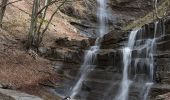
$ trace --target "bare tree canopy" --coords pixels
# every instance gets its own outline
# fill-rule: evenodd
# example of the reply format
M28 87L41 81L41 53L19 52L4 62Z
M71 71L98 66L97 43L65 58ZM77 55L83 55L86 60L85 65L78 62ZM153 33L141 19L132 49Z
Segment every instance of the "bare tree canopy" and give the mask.
M60 8L67 2L69 2L69 0L46 0L42 1L38 0L34 0L32 10L31 22L29 32L28 38L26 44L26 48L28 48L35 47L35 48L39 47L42 41L44 34L47 30L53 18ZM47 10L50 8L48 7L54 4L58 5L57 6L53 13L52 14L46 24L44 21L45 19L46 21L46 18ZM38 20L39 19L42 21L38 22Z

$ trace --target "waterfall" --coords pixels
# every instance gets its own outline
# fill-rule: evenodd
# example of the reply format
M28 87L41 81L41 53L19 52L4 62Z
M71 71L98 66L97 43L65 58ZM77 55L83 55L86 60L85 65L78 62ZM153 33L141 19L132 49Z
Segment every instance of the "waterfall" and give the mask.
M144 87L143 94L145 95L142 95L142 99L140 100L147 100L149 92L150 92L151 86L154 84L150 82L147 82Z
M153 54L156 48L155 44L156 40L157 31L158 25L158 21L156 21L154 27L154 37L152 39L148 39L146 43L147 45L146 58L148 58L147 64L149 68L149 78L147 82L145 83L143 91L142 90L143 94L142 92L143 95L140 96L143 97L142 100L149 100L147 99L151 88L154 83L154 68L155 70L154 63L154 58ZM160 34L163 35L165 34Z
M142 40L137 40L137 34L139 31L140 30L135 30L131 31L130 36L129 36L127 45L123 48L122 53L123 51L123 68L124 66L123 73L123 77L121 83L120 89L118 92L118 94L114 100L128 100L129 90L130 85L133 84L138 83L144 87L142 87L142 91L138 91L140 92L140 100L148 100L148 96L151 88L154 83L154 72L155 68L154 63L154 57L153 55L156 49L156 42L157 30L159 22L155 22L154 33L153 38L143 39L142 37L138 38ZM135 78L133 81L128 78L128 73L130 68L128 68L133 66L129 66L132 64L132 56L134 50L138 51L136 53L137 55L133 59L135 59L134 66L134 72L133 77ZM148 78L146 79L141 77L137 77L137 70L141 71L141 67L143 67L142 69L144 72L146 77L146 74ZM146 71L145 68L145 63L147 66ZM139 65L138 67L138 63L141 63L140 67ZM163 35L165 34L160 34ZM141 32L140 34L142 34Z
M92 65L96 57L96 54L99 49L99 47L97 46L93 46L91 47L90 48L87 52L84 59L84 63L82 65L80 69L80 71L78 75L80 75L80 78L78 80L76 84L73 88L71 92L70 98L74 98L79 91L80 93L80 90L84 80L85 80L91 69L92 71L93 67L92 68L91 63Z
M138 30L133 30L130 34L127 46L123 48L123 67L124 65L123 74L123 78L121 84L120 90L118 95L116 96L116 100L127 100L129 91L129 86L130 86L132 82L128 77L128 69L129 65L131 62L132 58L131 56L133 48L135 43L136 37Z
M107 0L97 0L97 2L99 6L97 10L97 15L99 22L99 37L103 38L102 37L107 33L107 23L106 25L108 18L107 4Z
M78 76L79 76L78 80L74 86L71 90L70 94L69 95L71 99L74 99L77 94L81 91L81 88L83 83L86 79L91 70L92 70L96 67L92 66L95 60L97 52L99 51L101 42L103 37L107 32L107 24L106 26L108 18L107 11L107 0L97 0L99 6L98 7L97 14L99 22L98 38L96 40L95 45L90 47L90 48L85 54L84 61L80 69Z

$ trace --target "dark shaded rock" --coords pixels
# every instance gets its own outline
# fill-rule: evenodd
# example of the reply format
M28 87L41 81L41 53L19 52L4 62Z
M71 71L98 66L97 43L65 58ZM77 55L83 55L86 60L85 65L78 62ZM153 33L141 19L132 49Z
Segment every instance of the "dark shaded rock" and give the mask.
M70 40L67 38L58 38L60 39L56 39L56 41L55 41L57 45L70 48L74 49L75 48L85 49L85 48L89 47L90 44L88 40L86 39L82 40L78 40L74 39Z
M166 94L159 95L154 99L157 100L170 100L170 93L166 93Z
M66 62L75 63L80 63L83 61L81 61L84 55L84 52L83 51L78 49L74 50L65 49L59 48L52 48L40 47L39 50L40 55L41 55L51 60L56 61L64 61L66 64Z
M101 48L108 49L112 49L120 47L119 46L117 43L121 42L122 38L125 33L126 32L115 30L112 31L105 35L103 39Z
M86 84L84 82L82 85L82 90L84 91L91 92L92 90L92 88Z
M165 23L166 31L167 34L170 34L170 17L169 15L166 19Z

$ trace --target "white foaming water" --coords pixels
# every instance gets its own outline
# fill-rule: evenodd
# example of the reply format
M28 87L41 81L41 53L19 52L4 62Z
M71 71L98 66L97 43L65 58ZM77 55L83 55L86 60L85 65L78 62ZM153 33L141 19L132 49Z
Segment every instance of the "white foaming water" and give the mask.
M135 42L138 30L133 30L130 34L127 46L124 48L123 49L123 63L124 67L123 72L123 78L121 84L120 90L118 95L116 96L116 100L127 100L129 91L129 86L130 86L132 82L128 77L128 69L129 65L131 62L132 57L131 56L132 52Z
M99 49L100 49L100 45L104 35L107 33L107 17L108 19L107 10L107 0L97 0L97 1L99 5L97 12L97 14L99 21L99 30L98 30L99 32L98 37L100 38L97 38L94 46L90 47L90 48L85 55L84 61L81 67L78 76L79 74L79 78L77 82L73 88L72 89L70 93L70 98L73 99L74 99L76 95L80 92L82 85L84 81L87 77L87 76L90 72L90 71L94 69L95 68L91 66L94 62L95 58L96 60L96 55Z
M107 33L107 23L108 19L107 6L107 0L97 0L99 6L97 11L97 15L99 22L99 37L103 38L102 37Z
M130 33L130 35L128 40L128 44L127 47L130 47L128 48L133 49L135 43L137 32L140 30L138 29L134 30Z

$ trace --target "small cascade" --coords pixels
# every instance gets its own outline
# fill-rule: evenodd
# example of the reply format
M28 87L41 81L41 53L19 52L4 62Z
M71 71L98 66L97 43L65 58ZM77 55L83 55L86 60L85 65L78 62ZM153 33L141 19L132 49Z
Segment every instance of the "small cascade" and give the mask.
M146 46L147 44L146 49L146 56L147 62L146 62L149 68L148 67L149 73L149 77L147 81L146 81L142 92L143 92L142 94L144 95L141 95L142 99L140 100L148 100L148 96L151 88L154 83L154 69L155 71L154 58L153 53L155 52L156 48L156 38L158 25L158 21L154 23L154 37L151 39L146 40Z
M71 90L71 92L69 94L70 98L73 99L75 98L77 94L81 91L81 86L82 88L83 83L86 79L88 75L91 71L92 70L96 67L92 66L93 65L96 58L97 53L100 48L100 45L102 41L103 36L107 33L107 22L108 18L107 11L107 0L97 0L97 1L99 5L98 9L97 14L99 20L99 24L98 37L96 40L95 45L90 47L90 48L85 54L84 61L80 69L78 76L78 80L74 86ZM85 97L82 98L85 99Z
M88 50L84 59L85 59L83 65L81 67L80 71L78 75L80 75L80 77L76 84L72 90L71 93L70 98L74 98L77 93L80 92L81 87L83 82L86 78L90 71L91 70L93 69L93 66L90 65L93 64L96 57L96 53L99 49L99 46L92 46L92 48L91 46L89 50Z
M149 36L142 37L142 34L146 35L147 34L145 29L135 30L132 31L129 36L127 44L123 48L122 52L123 58L122 57L123 63L123 75L119 90L117 96L112 100L128 100L130 94L131 88L132 90L131 86L135 88L135 84L141 90L137 91L139 92L139 100L149 100L149 98L148 96L150 92L150 90L154 83L155 75L155 68L154 55L156 51L156 41L160 38L165 36L165 25L161 25L164 24L164 23L156 21L154 24L154 31L152 35L152 36L147 37ZM159 25L161 27L158 32ZM147 33L150 34L152 33Z
M123 48L122 52L123 50L123 67L124 65L123 74L123 78L121 84L120 90L118 95L116 96L116 100L127 100L129 91L129 87L132 82L128 77L128 69L130 62L131 64L131 58L132 60L131 55L132 51L135 43L136 37L138 30L135 30L131 32L129 38L127 46L124 48Z

